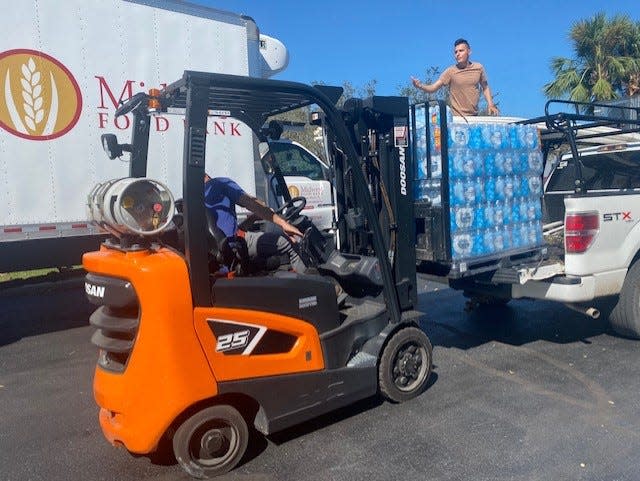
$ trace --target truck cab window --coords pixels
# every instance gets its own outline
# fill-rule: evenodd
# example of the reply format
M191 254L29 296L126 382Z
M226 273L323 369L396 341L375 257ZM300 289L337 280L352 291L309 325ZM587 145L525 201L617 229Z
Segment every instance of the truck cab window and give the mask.
M273 143L269 146L284 176L301 176L306 177L312 180L326 180L321 166L316 159L311 156L297 145L288 143Z

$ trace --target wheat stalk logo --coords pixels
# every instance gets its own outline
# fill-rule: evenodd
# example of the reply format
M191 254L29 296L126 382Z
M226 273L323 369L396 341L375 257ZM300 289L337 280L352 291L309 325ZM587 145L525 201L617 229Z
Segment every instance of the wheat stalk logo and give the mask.
M23 113L19 112L14 102L11 84L10 70L7 70L5 84L5 98L10 117L17 131L24 134L29 134L28 129L32 135L36 135L36 131L44 119L46 113L43 103L43 88L42 75L31 56L28 61L21 65L20 90L23 102ZM54 131L59 109L59 102L57 86L52 72L49 72L51 93L51 100L45 125L40 135L44 136L51 135Z
M23 103L23 107L25 114L23 120L30 130L35 131L37 124L41 123L44 117L41 77L40 71L36 70L36 65L32 58L29 58L28 63L21 65L22 79L21 77Z

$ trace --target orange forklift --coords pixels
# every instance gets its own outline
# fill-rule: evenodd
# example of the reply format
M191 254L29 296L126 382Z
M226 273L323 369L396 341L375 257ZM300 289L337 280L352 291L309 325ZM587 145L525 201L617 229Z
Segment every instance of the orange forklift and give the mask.
M341 111L336 106L341 88L200 72L186 71L181 79L160 90L137 94L120 106L115 115L133 115L131 144L119 144L114 134L103 135L103 146L111 159L130 153L130 177L100 184L89 194L89 209L94 221L112 234L97 251L83 255L86 295L98 307L89 320L96 329L91 341L100 349L93 387L102 429L107 440L133 453L148 454L171 442L177 462L193 477L206 478L226 473L241 461L248 445L250 425L265 436L378 393L393 402L407 401L424 391L432 369L432 347L420 325L422 317L417 304L411 174L412 168L408 134L408 99L399 96L349 100ZM204 179L208 116L223 115L242 122L252 129L256 143L279 137L281 129L271 116L308 106L326 131L336 205L335 229L321 233L303 213L305 198L291 198L276 165L264 165L285 205L278 211L305 234L297 246L309 269L305 274L292 272L277 259L259 266L248 258L243 239L223 236L204 206ZM146 177L150 119L155 113L185 115L182 198L176 201L166 185ZM338 299L337 283L347 295Z

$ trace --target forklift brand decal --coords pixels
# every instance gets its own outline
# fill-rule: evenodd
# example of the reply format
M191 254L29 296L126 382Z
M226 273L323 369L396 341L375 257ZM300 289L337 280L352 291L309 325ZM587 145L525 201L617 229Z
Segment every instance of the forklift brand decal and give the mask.
M400 190L402 195L406 196L407 194L406 166L406 162L405 149L404 147L399 147L399 157L400 179Z
M607 213L603 214L603 222L618 221L632 222L633 220L631 216L631 211L627 212L623 212Z
M50 140L64 135L74 127L80 116L82 105L82 98L79 87L74 77L68 69L56 59L42 52L24 49L0 52L0 98L0 126L12 134L30 140Z
M302 309L317 306L318 302L317 300L317 296L308 296L310 297L300 298L299 301L299 309Z
M211 328L217 340L215 351L226 354L250 355L260 341L266 332L266 327L252 324L216 319L208 319Z
M86 282L85 283L85 290L87 295L100 298L104 298L105 292L105 286L99 286L90 284Z
M394 125L394 146L398 148L399 162L400 191L403 196L407 195L406 149L408 146L408 125Z

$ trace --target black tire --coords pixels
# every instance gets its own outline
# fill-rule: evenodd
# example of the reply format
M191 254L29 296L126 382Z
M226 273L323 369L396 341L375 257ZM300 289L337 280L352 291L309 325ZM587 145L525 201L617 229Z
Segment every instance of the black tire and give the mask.
M609 319L612 329L619 335L636 339L640 339L640 262L636 262L629 268L617 303L611 312Z
M424 390L430 375L432 367L432 347L426 334L421 330L415 327L406 327L394 333L383 349L378 368L378 380L380 392L387 400L394 402L404 402L417 396Z
M181 424L173 438L173 450L177 461L190 476L197 478L209 478L223 474L234 468L242 458L247 447L249 434L246 422L240 413L233 407L226 405L216 405L204 409L198 412Z

